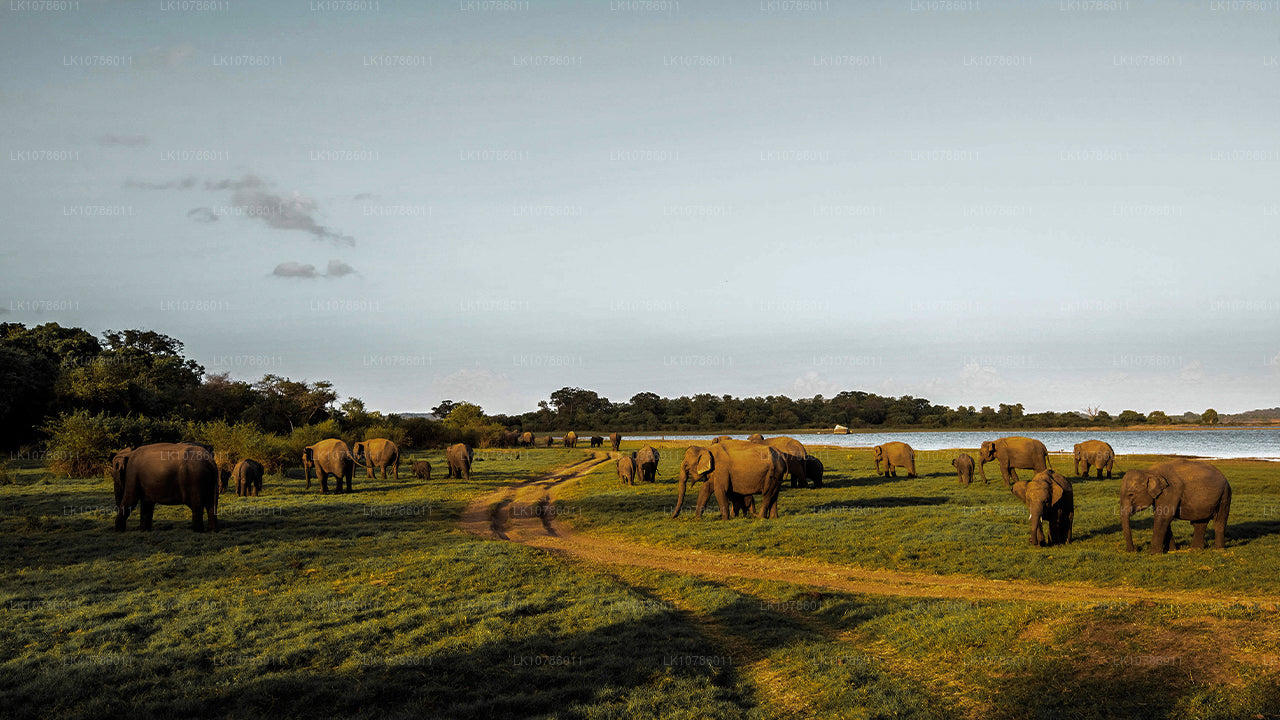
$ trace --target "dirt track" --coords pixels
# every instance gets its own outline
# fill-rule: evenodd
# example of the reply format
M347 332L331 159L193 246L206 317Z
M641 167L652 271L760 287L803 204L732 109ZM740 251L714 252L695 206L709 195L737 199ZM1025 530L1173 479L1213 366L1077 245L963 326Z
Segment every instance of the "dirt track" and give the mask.
M522 482L480 497L464 511L459 526L479 536L516 542L596 563L636 566L684 574L775 581L874 595L915 597L1073 602L1146 601L1181 605L1238 602L1274 607L1280 598L1264 596L1225 596L1208 592L1177 591L1103 587L1075 583L1049 585L1016 581L1004 581L953 575L946 576L867 569L805 560L683 550L593 537L575 533L555 520L551 506L561 485L584 477L597 467L611 461L607 454L597 453L592 457L563 466L537 479Z

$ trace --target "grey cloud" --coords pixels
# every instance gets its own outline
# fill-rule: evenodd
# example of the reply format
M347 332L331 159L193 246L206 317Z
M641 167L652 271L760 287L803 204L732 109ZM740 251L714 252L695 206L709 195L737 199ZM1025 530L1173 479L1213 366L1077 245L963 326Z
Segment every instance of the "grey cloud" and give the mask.
M324 277L335 278L358 273L353 267L346 263L339 260L329 260L325 273L318 273L315 265L293 262L286 262L278 264L271 274L276 277L295 278L313 278Z
M314 278L318 276L314 265L291 262L279 263L271 274L277 277L302 278Z
M327 277L341 277L347 275L356 273L356 270L351 266L339 260L330 260L327 267L326 274Z
M187 216L198 222L207 223L217 222L219 218L210 208L204 207L199 207L188 211Z
M127 180L124 185L125 188L133 189L156 190L168 190L172 189L185 190L195 187L198 181L193 175L179 180L159 183L154 183L143 181Z
M355 201L368 200L377 198L378 196L372 193L360 193L351 198Z
M355 245L354 237L334 231L320 224L313 215L318 206L312 201L295 192L291 197L282 196L268 189L269 183L257 176L249 174L237 179L203 180L204 189L213 192L232 192L230 203L233 207L244 211L243 215L248 218L260 220L271 228L285 230L299 230L311 234L315 239L349 245ZM194 188L199 181L193 175L176 181L158 183L130 180L125 183L125 187L152 190L188 190ZM200 222L210 222L204 215L195 216L193 211L187 214Z
M142 135L127 135L105 134L95 139L98 144L104 146L115 146L136 148L139 147L144 147L150 144L150 139Z

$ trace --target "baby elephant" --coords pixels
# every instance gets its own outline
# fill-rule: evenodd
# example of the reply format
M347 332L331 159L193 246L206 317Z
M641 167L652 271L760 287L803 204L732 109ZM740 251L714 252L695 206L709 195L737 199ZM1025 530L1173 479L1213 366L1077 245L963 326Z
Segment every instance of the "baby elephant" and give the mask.
M600 436L592 436L590 439L590 447L593 448L602 447L604 442L604 438Z
M264 465L252 459L242 459L236 464L231 473L236 485L236 492L238 496L258 496L262 488L262 480L264 473Z
M424 460L413 462L412 469L416 477L423 480L430 481L431 479L431 464Z
M957 470L960 486L967 487L972 479L972 473L974 466L974 461L972 457L966 453L962 453L953 459L951 463Z
M637 465L635 459L636 453L633 452L628 455L624 455L617 461L617 474L623 484L630 485L634 485L637 471Z
M1011 491L1028 507L1030 529L1029 542L1032 546L1070 544L1074 515L1074 501L1072 485L1068 479L1050 468L1037 474L1029 481L1019 481L1012 484ZM1042 534L1041 519L1048 522L1048 537Z

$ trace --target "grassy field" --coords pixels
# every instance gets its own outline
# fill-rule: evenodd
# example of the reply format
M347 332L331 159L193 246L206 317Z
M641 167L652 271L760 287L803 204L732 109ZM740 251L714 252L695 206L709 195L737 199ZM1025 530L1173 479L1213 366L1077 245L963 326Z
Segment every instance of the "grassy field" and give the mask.
M582 456L584 451L479 451L471 482L443 479L441 455L427 452L438 475L429 485L412 478L405 463L401 481L357 478L350 497L304 491L300 477L268 477L261 498L221 497L221 533L196 535L183 508L157 508L154 532L115 533L108 479L66 480L23 466L0 489L0 598L7 620L0 628L0 704L7 718L137 716L693 718L1217 718L1280 717L1280 626L1274 609L1230 602L1195 608L1152 603L1024 603L873 597L815 591L805 586L685 576L622 566L590 566L511 543L474 539L455 528L461 511L474 498ZM1078 493L1078 544L1069 549L1031 550L1016 502L998 482L959 491L942 458L925 458L919 480L876 478L858 451L822 454L830 475L827 490L784 490L779 521L665 519L657 515L673 503L675 450L665 451L657 486L619 489L610 464L578 485L561 506L580 531L700 548L817 557L866 566L1049 580L1070 578L1158 587L1274 591L1280 470L1264 464L1222 464L1237 491L1228 552L1121 555L1112 481L1087 481Z

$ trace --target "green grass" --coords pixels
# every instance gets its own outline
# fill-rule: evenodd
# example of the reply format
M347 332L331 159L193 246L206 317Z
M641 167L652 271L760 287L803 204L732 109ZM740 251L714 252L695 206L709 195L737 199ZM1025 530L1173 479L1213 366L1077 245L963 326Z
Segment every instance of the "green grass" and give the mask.
M593 566L510 543L476 540L455 528L463 507L484 493L585 455L583 450L478 451L472 481L445 480L442 455L428 452L435 478L429 485L413 479L405 460L400 481L355 477L355 494L322 496L295 477L268 476L261 498L221 497L222 533L194 534L186 509L159 507L154 532L114 532L110 481L54 479L35 463L15 463L0 495L0 707L13 718L151 717L734 718L1211 718L1276 717L1280 703L1280 643L1273 610L1235 605L1195 608L1136 603L1045 604L866 597L777 583L692 577L623 566ZM1027 549L1020 515L964 510L1015 505L1002 485L956 490L953 476L929 477L944 460L922 462L919 480L880 480L844 452L826 456L830 489L785 491L779 521L655 519L675 498L672 484L618 489L610 463L581 483L564 514L582 530L713 549L805 556L876 566L1052 579L1080 569L1139 584L1175 587L1202 565L1200 588L1271 587L1277 580L1264 554L1275 550L1266 512L1280 473L1265 465L1223 464L1237 492L1233 523L1256 523L1250 535L1233 533L1228 553L1178 553L1162 559L1121 554L1116 530L1080 540L1087 553ZM1104 512L1106 481L1088 481L1081 490L1092 513ZM660 478L669 482L678 453L665 449ZM1105 528L1108 521L1078 515L1076 527ZM1269 577L1248 578L1237 562ZM930 522L964 517L968 524Z
M579 531L638 540L646 544L804 558L864 567L1045 582L1084 581L1096 584L1178 589L1212 589L1280 595L1280 464L1257 461L1217 462L1233 486L1233 503L1229 521L1227 551L1180 551L1158 558L1148 557L1152 522L1151 510L1134 516L1134 539L1142 553L1125 554L1119 515L1119 479L1126 469L1146 466L1160 458L1135 456L1118 458L1113 479L1073 479L1076 507L1073 542L1067 547L1031 548L1024 506L1005 487L995 466L988 466L990 483L960 487L950 461L955 451L917 453L918 478L877 476L868 450L813 450L827 466L823 489L782 489L776 521L720 520L713 499L702 521L693 518L697 487L691 486L680 519L668 519L677 498L675 480L684 449L675 446L662 449L657 484L628 487L618 485L612 464L603 467L563 497L562 503L574 511L565 513ZM1173 522L1178 547L1189 547L1192 528L1188 522ZM1072 473L1070 456L1050 458L1059 472Z

